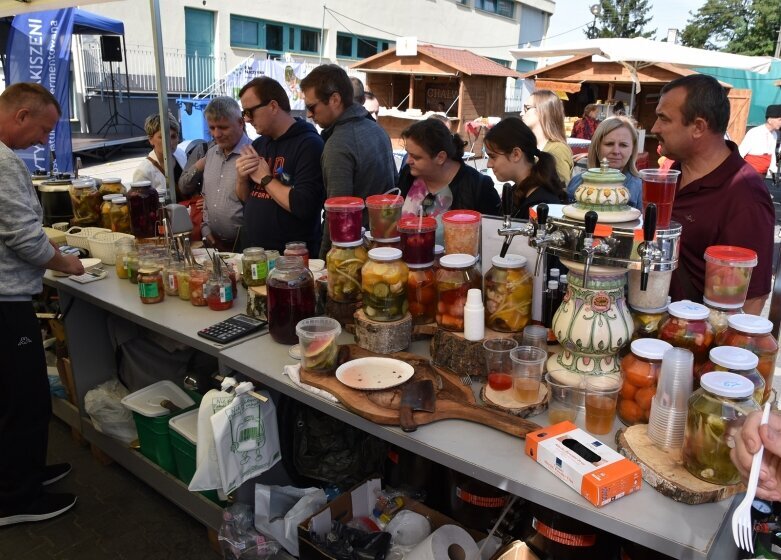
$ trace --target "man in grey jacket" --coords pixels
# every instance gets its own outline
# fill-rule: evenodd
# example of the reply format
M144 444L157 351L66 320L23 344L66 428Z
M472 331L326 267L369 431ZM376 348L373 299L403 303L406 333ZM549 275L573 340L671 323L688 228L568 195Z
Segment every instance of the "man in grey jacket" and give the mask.
M42 278L45 268L71 274L83 274L84 268L76 256L63 256L42 230L42 210L25 163L12 151L47 143L51 132L61 115L60 105L50 92L38 84L18 83L7 87L0 96L0 218L0 355L4 356L0 370L0 459L0 527L17 523L49 519L69 510L76 502L76 495L43 492L43 487L67 475L71 468L69 464L46 465L48 431L51 409L47 371L40 327L33 308L32 297L42 291Z
M321 134L325 143L321 161L323 180L328 198L339 196L355 196L364 199L368 196L383 193L396 186L397 173L390 140L386 132L369 117L364 107L353 102L353 86L345 70L334 64L317 66L301 81L301 89L304 95L307 113L323 130ZM326 219L319 258L324 258L331 245ZM364 225L368 225L368 214L364 211Z

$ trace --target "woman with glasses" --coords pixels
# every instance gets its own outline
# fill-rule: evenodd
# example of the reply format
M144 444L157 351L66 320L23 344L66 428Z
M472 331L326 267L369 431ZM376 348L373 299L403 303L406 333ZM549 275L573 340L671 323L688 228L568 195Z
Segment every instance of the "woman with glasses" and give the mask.
M424 215L438 218L437 238L441 243L442 231L441 216L445 211L453 209L468 209L491 215L500 215L500 200L491 179L464 163L463 158L465 143L458 134L452 134L444 123L435 119L427 119L415 123L403 131L401 136L404 140L407 153L407 163L402 167L397 185L405 199L401 215L418 215L421 211Z
M511 214L513 218L529 219L529 208L541 203L560 204L566 201L564 185L557 174L554 158L551 154L541 151L537 146L536 137L529 127L519 118L512 117L500 121L487 132L484 142L488 157L488 167L492 169L497 179L502 182L515 182Z
M602 159L607 159L610 168L620 170L625 176L624 185L630 193L629 205L642 210L642 184L636 165L636 161L638 150L638 133L632 121L626 117L620 116L607 118L597 127L589 147L588 156L588 168L598 168ZM574 193L582 183L582 175L575 175L567 186L568 199L574 200Z
M531 129L535 136L538 149L553 156L559 178L565 186L570 180L573 166L573 157L572 152L567 143L564 127L564 110L562 102L554 92L547 90L537 90L532 93L524 105L523 122Z

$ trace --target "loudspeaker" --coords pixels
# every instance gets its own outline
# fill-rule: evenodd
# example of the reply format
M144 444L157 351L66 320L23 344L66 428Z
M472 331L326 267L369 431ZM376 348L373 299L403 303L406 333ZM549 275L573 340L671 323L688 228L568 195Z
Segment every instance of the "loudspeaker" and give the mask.
M100 59L104 62L121 62L123 59L122 55L120 37L115 35L114 36L108 35L110 36L101 36L100 38L102 58Z

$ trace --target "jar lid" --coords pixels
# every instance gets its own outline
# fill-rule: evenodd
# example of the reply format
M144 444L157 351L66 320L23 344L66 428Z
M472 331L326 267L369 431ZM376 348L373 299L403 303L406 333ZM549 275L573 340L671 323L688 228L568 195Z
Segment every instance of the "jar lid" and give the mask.
M449 268L467 268L474 265L477 261L477 257L467 254L456 253L445 255L440 259L440 265Z
M423 269L433 267L434 263L434 261L430 261L432 262L413 264L407 263L408 268L411 269Z
M247 257L256 256L260 256L265 254L265 250L261 247L248 247L243 250L243 256L249 256Z
M388 247L383 247L381 248L375 248L370 250L368 254L369 258L376 261L391 261L395 260L400 259L402 255L402 251L399 249Z
M482 217L480 212L469 210L451 210L443 214L443 222L462 224L468 224L479 223Z
M399 230L404 230L405 233L418 231L423 232L431 231L436 229L437 225L436 219L431 217L405 216L400 219L397 226Z
M434 249L434 254L437 255L443 255L445 250L443 245L435 244Z
M372 235L369 231L364 231L363 233L363 237L370 242L374 240L373 236Z
M673 347L672 345L664 341L657 339L643 338L632 341L630 346L632 354L642 358L654 360L662 360L665 352Z
M400 236L396 237L390 238L374 238L374 241L381 243L396 243L400 242Z
M755 354L748 350L742 348L731 346L722 346L711 349L709 354L710 362L732 370L744 371L753 369L757 367L759 359Z
M151 181L148 181L144 181L131 182L130 184L131 188L138 188L147 187L151 186Z
M755 267L758 261L756 252L750 249L734 246L718 245L708 247L705 252L704 256L705 260L717 264L739 267Z
M402 206L404 202L404 198L402 196L395 194L381 194L377 195L373 195L366 198L366 205L371 207Z
M772 332L772 325L771 321L759 316L747 314L736 314L728 317L727 321L729 326L736 330L747 333L754 334L764 334Z
M604 184L611 183L624 185L623 184L625 177L619 170L611 168L607 164L599 166L601 167L590 168L582 174L584 183L595 183Z
M119 198L123 196L123 195L116 193L112 194L107 194L102 196L103 201L110 201L113 199Z
M361 198L355 197L344 196L342 197L333 197L326 200L324 205L326 210L348 211L355 210L362 210L365 206L364 202Z
M668 304L668 312L672 315L679 318L691 320L702 320L708 318L710 313L707 307L701 304L693 302L689 300L682 300Z
M747 378L735 373L729 372L716 371L703 374L700 379L700 384L703 389L716 395L731 398L743 398L751 396L755 389L753 382Z
M514 254L507 254L505 257L497 256L492 257L491 261L493 265L498 267L515 269L524 267L528 261L525 256Z
M363 240L359 240L348 242L332 242L332 245L338 247L345 248L349 248L361 246L363 244Z
M124 195L119 195L112 199L111 198L112 203L120 204L124 204L127 203L127 199Z
M95 187L95 182L91 179L74 179L71 183L72 187L77 189L90 187L93 188Z
M162 269L162 268L154 266L149 267L140 268L139 270L139 274L153 274L160 273Z
M121 183L121 178L116 177L112 177L110 178L106 178L102 179L102 183L104 184L108 184Z

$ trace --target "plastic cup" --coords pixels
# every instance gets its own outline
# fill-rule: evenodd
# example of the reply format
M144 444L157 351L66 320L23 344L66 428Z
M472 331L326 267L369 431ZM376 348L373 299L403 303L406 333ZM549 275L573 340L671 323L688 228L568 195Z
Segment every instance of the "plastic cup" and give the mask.
M371 235L376 239L390 239L398 237L397 223L401 217L401 212L404 201L403 197L399 195L387 194L369 196L366 199L366 206L368 209L370 229Z
M539 394L539 388L547 355L548 353L539 348L530 346L518 346L510 351L510 357L512 361L512 371L514 395L515 399L521 402L537 402Z
M688 409L678 410L660 405L655 396L651 402L651 408L647 432L648 437L658 446L664 449L679 448L683 445L686 421Z
M532 346L537 347L547 352L547 328L541 325L528 325L523 329L522 342L522 346Z
M645 213L646 208L649 203L655 203L657 207L657 228L667 228L670 224L673 204L677 187L677 182L680 175L680 171L671 169L645 169L640 171L640 176L642 180L642 197L643 215Z
M468 210L451 210L443 214L444 244L446 254L455 254L460 253L475 256L479 256L481 222L482 216L479 212Z
M690 350L679 348L671 348L664 353L655 398L660 406L667 408L682 411L687 410L689 398L693 389L693 378L694 356Z
M710 246L705 250L704 258L706 262L704 296L703 300L707 305L730 309L741 308L745 302L752 272L758 261L756 252L750 249L732 246Z
M575 422L578 414L579 404L582 399L582 389L558 382L549 373L545 375L545 379L549 393L548 414L550 424L556 424L563 421Z
M510 352L519 345L513 338L496 338L485 340L483 344L483 352L485 369L484 370L489 385L493 390L500 391L510 390L513 386L512 368L512 361L510 357Z
M326 372L333 371L337 368L338 348L337 339L341 331L341 324L336 320L329 317L315 317L300 320L295 327L301 349L302 367L308 371L319 372Z
M363 210L365 205L363 200L357 197L333 197L326 200L324 206L327 213L327 219L330 237L333 242L353 242L362 239L362 224Z
M64 232L68 230L70 226L69 222L57 222L52 224L52 228L58 231L62 231Z
M586 392L585 396L586 430L590 433L597 435L608 434L612 429L616 413L618 396L621 386L621 375L609 374L597 376L587 376L585 386Z
M407 216L400 220L397 227L400 237L401 248L404 262L410 264L424 264L434 261L435 234L437 226L436 219L429 217L421 217Z

